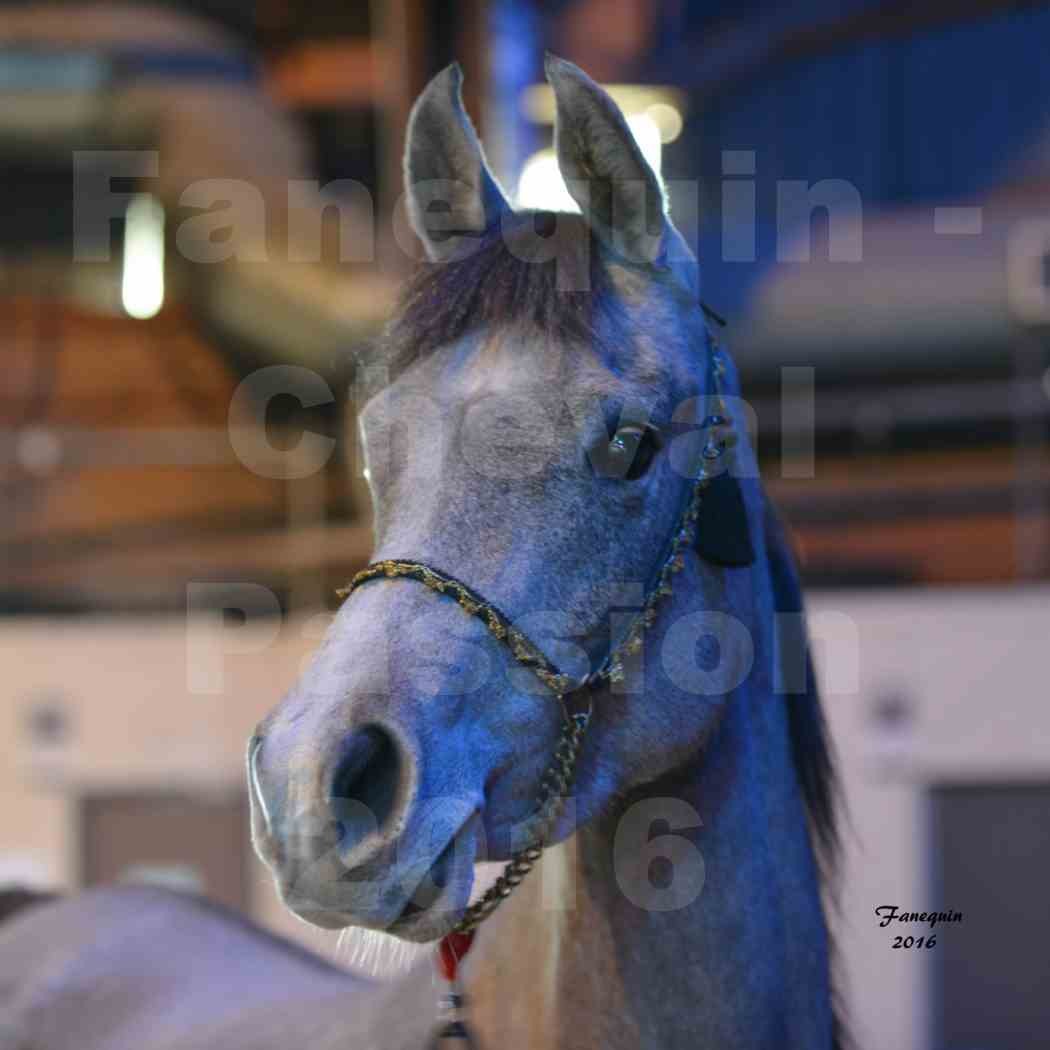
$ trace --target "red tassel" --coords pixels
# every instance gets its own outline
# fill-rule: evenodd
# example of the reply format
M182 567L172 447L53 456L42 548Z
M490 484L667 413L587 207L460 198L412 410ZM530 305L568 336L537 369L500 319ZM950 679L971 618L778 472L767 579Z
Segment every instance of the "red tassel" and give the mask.
M445 936L439 943L437 963L439 971L449 983L453 983L456 979L459 964L469 951L474 939L474 930L466 933L453 932Z

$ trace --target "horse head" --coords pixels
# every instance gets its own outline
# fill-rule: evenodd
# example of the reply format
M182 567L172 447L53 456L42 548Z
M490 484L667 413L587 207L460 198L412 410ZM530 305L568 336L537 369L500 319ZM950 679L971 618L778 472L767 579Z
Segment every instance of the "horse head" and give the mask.
M703 437L697 429L711 408L713 347L699 302L698 266L667 214L664 192L611 98L572 64L551 57L546 68L556 101L557 161L580 214L515 211L493 177L461 100L459 67L445 69L426 87L411 114L405 157L408 215L427 253L367 370L376 385L359 418L375 512L375 575L344 602L306 674L260 728L250 751L255 842L292 911L325 927L367 926L419 941L439 937L454 925L469 903L476 861L507 859L527 841L540 785L564 721L558 692L497 641L475 605L489 606L570 680L583 681L606 657L645 602L695 483ZM720 686L697 665L695 628L662 611L623 674L593 690L593 725L582 749L573 798L551 831L553 840L565 838L633 787L672 769L696 753L714 726L722 699L753 655L747 636L727 630L718 657ZM753 463L741 419L733 467L743 493L709 528L736 532L738 544L761 530ZM676 566L678 581L710 613L730 615L728 572L690 547ZM452 593L381 569L402 559L431 566L467 585ZM729 395L717 407L735 417L740 405Z

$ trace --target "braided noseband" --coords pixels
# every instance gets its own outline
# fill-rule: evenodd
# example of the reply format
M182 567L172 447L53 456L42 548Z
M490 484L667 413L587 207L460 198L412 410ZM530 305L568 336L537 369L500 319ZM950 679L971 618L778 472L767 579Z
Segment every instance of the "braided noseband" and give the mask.
M467 909L452 933L469 934L507 898L535 865L562 809L571 786L582 741L591 716L593 690L601 685L624 680L623 657L640 651L645 632L655 621L660 603L672 593L672 577L684 568L684 552L695 543L700 509L705 492L714 477L724 469L718 462L726 449L736 443L723 395L724 359L720 351L712 349L709 411L701 427L709 432L701 453L701 465L673 534L643 604L618 644L613 646L599 667L577 682L557 668L530 639L514 627L506 615L463 582L422 562L400 559L385 560L368 565L337 593L348 598L358 587L378 579L411 579L440 594L453 598L466 613L481 620L494 637L508 647L515 661L531 670L561 700L565 720L552 762L542 782L535 822L537 828L533 844L513 854L501 875L482 897ZM572 703L585 697L586 704Z

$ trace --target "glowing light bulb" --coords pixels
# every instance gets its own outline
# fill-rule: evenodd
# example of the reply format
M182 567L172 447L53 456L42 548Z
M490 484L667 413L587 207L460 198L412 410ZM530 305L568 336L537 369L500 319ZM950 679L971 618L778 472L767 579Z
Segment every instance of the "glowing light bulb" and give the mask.
M160 312L164 299L165 216L163 206L150 194L137 194L130 201L125 217L122 282L122 303L127 314L136 319L148 319Z

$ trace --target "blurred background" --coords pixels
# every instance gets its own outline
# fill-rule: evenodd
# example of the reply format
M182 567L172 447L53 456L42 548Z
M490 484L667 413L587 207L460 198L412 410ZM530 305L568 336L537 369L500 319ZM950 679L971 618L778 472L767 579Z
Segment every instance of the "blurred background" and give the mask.
M0 3L0 882L72 888L122 878L198 889L324 950L329 942L285 918L248 844L241 756L250 729L291 683L327 624L334 592L369 555L368 509L354 447L355 349L377 334L412 254L399 206L401 138L411 102L432 74L455 58L465 67L465 95L498 176L523 205L552 205L563 194L550 151L552 104L541 78L545 47L573 60L615 92L645 153L667 178L675 219L701 257L706 300L721 314L752 406L764 476L800 546L820 672L852 813L837 926L857 1043L868 1050L1032 1050L1050 1045L1050 707L1044 656L1050 633L1050 163L1050 3L686 0L338 0L200 0L165 4ZM873 910L961 910L931 951L895 949Z

